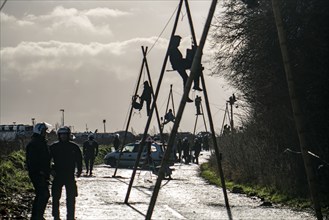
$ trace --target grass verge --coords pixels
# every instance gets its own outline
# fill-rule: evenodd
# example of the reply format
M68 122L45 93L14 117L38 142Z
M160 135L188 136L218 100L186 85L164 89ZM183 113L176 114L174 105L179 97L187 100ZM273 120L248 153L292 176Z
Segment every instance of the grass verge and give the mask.
M0 217L11 219L22 218L26 218L31 206L33 187L29 180L28 174L25 168L25 154L23 150L22 150L12 152L10 155L1 158L0 165Z
M310 208L311 204L309 200L302 198L294 198L284 194L278 192L273 188L250 185L237 184L231 181L225 181L226 187L228 190L234 193L246 194L247 196L254 197L258 197L263 200L278 204L286 205L290 207L299 209ZM205 163L200 166L201 171L200 175L210 183L221 187L221 183L220 179L215 170L210 167L208 163Z

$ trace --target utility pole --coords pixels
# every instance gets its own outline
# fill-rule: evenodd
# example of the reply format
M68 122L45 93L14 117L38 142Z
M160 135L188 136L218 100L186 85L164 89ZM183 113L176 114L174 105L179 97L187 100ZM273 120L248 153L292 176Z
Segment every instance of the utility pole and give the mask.
M230 123L232 133L234 130L234 126L233 113L233 106L236 101L237 101L235 96L233 93L232 96L230 96L228 101L226 101L230 104L231 110L231 118Z
M106 133L106 119L103 119L104 129L104 133Z
M60 109L60 110L62 113L62 126L64 126L64 109Z

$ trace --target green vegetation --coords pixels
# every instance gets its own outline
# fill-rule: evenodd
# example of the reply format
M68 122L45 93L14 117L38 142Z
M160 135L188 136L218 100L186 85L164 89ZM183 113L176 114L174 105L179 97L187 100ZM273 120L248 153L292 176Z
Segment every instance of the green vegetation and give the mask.
M100 145L99 148L99 152L96 158L95 159L95 165L103 164L104 162L104 158L106 154L112 151L112 147L114 146L110 145Z
M29 179L28 174L25 168L25 154L23 150L18 150L20 151L15 151L5 157L2 157L0 163L0 216L12 218L20 218L25 217L29 208L29 204L31 200L32 185Z
M295 198L285 194L279 192L273 188L269 187L265 187L254 185L237 184L231 181L226 181L226 186L229 191L237 193L245 194L249 196L255 196L270 202L282 204L297 208L307 208L311 206L309 200L302 198ZM209 163L205 163L201 165L201 171L200 175L210 183L214 185L221 186L221 182L219 176L216 171L216 170L209 166Z
M319 156L311 156L311 161L307 166L312 166L317 184L318 199L323 207L329 207L329 168L322 161L329 161L328 141L329 125L323 121L328 121L329 111L328 105L322 104L329 98L328 87L329 80L328 65L324 60L328 60L328 31L329 5L327 1L319 0L300 0L280 1L279 5L286 37L286 44L288 48L289 60L293 74L294 87L295 93L293 99L298 101L301 108L300 117L305 129L297 131L291 105L296 103L289 98L289 91L284 64L279 43L277 29L271 1L258 1L259 4L251 6L245 5L244 1L222 0L223 11L218 16L214 25L212 36L212 42L216 50L214 62L214 72L225 78L228 83L235 89L235 94L238 101L233 107L239 107L233 117L235 124L244 128L218 138L218 145L223 156L223 169L226 178L239 184L265 187L274 200L291 201L290 198L309 198L309 191L303 159L300 153L300 144L298 132L304 136L308 150ZM288 196L275 195L276 191Z

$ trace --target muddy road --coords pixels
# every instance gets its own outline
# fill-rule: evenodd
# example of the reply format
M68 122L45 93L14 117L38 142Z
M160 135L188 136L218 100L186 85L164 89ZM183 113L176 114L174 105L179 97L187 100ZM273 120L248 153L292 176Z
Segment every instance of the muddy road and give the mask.
M100 165L95 168L93 177L80 177L77 181L79 194L76 204L76 216L78 220L98 219L96 220L109 219L144 219L156 180L156 176L149 171L137 171L133 187L130 194L129 205L123 204L126 194L132 171L128 169L119 169L117 173L118 178L112 178L115 169ZM229 219L227 214L223 197L222 189L212 185L207 184L199 175L199 167L195 164L188 165L182 164L176 164L173 168L175 169L172 176L174 180L166 180L162 181L162 185L152 217L154 219ZM257 219L262 220L285 219L316 219L309 213L296 211L278 206L267 207L261 206L262 202L256 198L248 198L243 195L228 192L229 201L231 206L232 215L232 219ZM63 220L66 215L65 198L65 191L64 189L61 201L61 214ZM46 219L52 219L51 212L51 198L46 211ZM202 152L201 162L206 160L210 154Z

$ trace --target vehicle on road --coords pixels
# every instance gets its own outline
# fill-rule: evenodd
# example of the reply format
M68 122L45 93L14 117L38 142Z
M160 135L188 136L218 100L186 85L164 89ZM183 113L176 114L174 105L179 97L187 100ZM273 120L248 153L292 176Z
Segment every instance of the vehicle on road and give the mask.
M130 143L124 146L121 154L120 151L121 150L117 150L113 152L107 154L104 158L104 162L106 165L110 165L112 167L116 167L118 161L119 161L119 165L118 167L134 167L137 158L139 147L139 142L134 142L136 143ZM151 146L151 157L154 164L151 165L158 166L159 166L163 157L164 153L164 151L161 144L153 142ZM141 156L139 165L140 167L144 164L145 164L147 153L147 149L144 145L144 148ZM169 166L173 165L173 153L172 156L169 162ZM118 160L120 156L120 161Z

